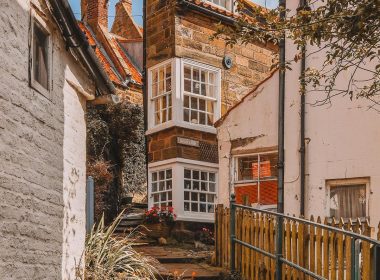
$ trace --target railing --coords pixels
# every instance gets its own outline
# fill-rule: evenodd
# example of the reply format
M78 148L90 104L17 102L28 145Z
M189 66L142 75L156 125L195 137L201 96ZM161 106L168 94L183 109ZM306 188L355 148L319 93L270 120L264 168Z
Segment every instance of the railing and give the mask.
M216 264L223 267L239 271L244 279L249 280L263 279L268 280L324 279L371 280L380 279L380 242L370 237L374 235L374 229L369 226L368 222L361 223L361 221L344 223L342 219L338 222L333 220L332 226L326 218L324 222L318 217L316 223L313 218L307 220L236 204L233 196L229 209L219 205L216 210L215 230L216 244ZM281 238L276 242L277 232ZM380 241L380 223L378 237Z

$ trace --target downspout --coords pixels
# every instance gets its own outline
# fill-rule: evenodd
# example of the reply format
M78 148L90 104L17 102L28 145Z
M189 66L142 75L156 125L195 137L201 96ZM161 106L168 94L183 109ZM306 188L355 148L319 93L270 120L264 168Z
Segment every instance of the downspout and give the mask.
M305 135L305 105L306 99L305 101L306 89L305 79L306 59L306 45L301 46L301 56L300 91L301 95L300 106L300 162L300 215L304 217L305 215L305 185L306 177L305 179L306 167L306 158ZM300 0L298 10L302 10L307 8L307 0Z
M148 178L149 178L148 163L149 158L148 155L148 137L146 133L148 129L148 110L147 112L148 104L148 92L147 88L148 84L147 75L147 35L147 14L146 10L147 8L146 4L147 0L143 0L143 74L142 72L143 80L143 102L144 120L144 124L145 146L145 150L146 172L147 193L147 197L149 193L149 189ZM148 199L149 201L149 196Z
M284 172L285 168L284 163L284 129L285 124L284 120L285 116L285 54L285 34L283 34L279 42L279 60L280 64L279 75L279 95L278 138L278 182L277 197L278 201L277 208L278 213L284 213ZM283 218L279 215L276 222L277 226L276 237L276 280L282 280L282 270L283 264L282 260L283 256L283 238L284 234L283 227ZM280 14L280 21L286 21L286 0L279 0Z

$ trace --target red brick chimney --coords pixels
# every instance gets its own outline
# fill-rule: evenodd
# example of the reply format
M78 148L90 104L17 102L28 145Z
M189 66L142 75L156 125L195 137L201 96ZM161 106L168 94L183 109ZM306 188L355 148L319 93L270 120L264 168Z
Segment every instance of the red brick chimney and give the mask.
M108 28L108 8L109 0L81 0L81 12L83 20L89 24L92 28L96 29L98 24L106 28Z
M132 0L120 0L119 3L116 4L116 9L117 9L119 5L120 8L120 4L123 4L124 8L130 13L131 16L132 14Z

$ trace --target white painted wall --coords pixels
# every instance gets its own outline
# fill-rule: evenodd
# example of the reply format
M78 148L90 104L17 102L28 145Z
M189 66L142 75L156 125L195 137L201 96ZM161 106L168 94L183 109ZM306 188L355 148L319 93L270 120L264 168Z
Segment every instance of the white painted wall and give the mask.
M265 148L277 146L277 140L278 96L278 74L275 72L273 77L262 84L255 92L248 95L243 100L235 109L231 110L221 126L217 128L217 132L219 151L219 190L218 203L222 203L228 205L229 201L230 191L232 184L232 176L230 168L232 164L232 156L243 151L250 153ZM231 149L231 142L229 141L248 137L258 137L255 141L241 148Z
M306 98L306 137L310 141L306 147L306 216L329 216L329 195L326 185L326 180L365 177L370 177L370 188L368 192L369 213L371 226L377 226L380 220L380 209L377 203L380 199L380 175L379 171L380 159L380 114L374 110L368 109L372 103L364 99L355 100L351 101L348 96L338 96L332 99L332 103L324 106L313 106L316 100L324 99L324 93L312 93L309 88ZM250 95L236 108L230 112L223 123L218 129L220 170L219 177L221 194L219 201L226 204L228 200L229 180L230 139L258 136L262 134L266 135L243 149L247 151L261 147L277 145L278 91L278 75L276 74L259 88L257 96ZM300 210L300 100L299 87L300 63L291 65L293 70L286 73L285 128L285 213L298 215ZM307 66L319 67L323 60L320 52L307 59ZM286 42L286 57L291 58L296 54L296 49L291 41ZM347 84L347 76L337 80L337 87L341 88ZM287 8L296 9L299 1L290 1ZM309 46L309 53L315 49Z
M85 99L74 91L66 82L66 77L87 90L94 87L86 72L79 62L65 49L65 44L46 7L41 5L42 1L12 0L14 1L0 1L0 115L0 280L15 279L75 279L75 263L78 263L83 251L85 234L85 176L86 146ZM28 73L28 63L29 51L28 44L31 1L46 14L48 24L51 28L53 40L53 54L52 89L49 99L29 86Z

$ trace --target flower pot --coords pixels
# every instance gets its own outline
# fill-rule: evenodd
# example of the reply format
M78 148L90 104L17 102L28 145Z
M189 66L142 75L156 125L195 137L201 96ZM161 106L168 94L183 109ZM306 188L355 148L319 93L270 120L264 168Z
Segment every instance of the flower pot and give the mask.
M157 238L155 239L162 237L166 238L169 237L172 229L172 226L165 223L166 222L163 222L159 223L147 224L145 225L148 230L147 232L147 236L151 238Z

